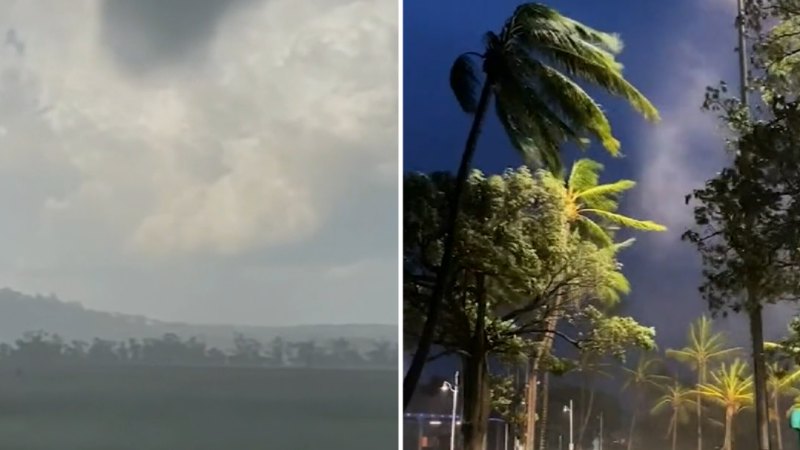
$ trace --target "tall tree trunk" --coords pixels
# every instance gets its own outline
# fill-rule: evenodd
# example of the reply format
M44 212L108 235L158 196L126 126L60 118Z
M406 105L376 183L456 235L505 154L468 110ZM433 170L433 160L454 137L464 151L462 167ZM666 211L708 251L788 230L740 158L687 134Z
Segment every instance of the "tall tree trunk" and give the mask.
M525 395L524 390L524 385L526 378L522 372L521 368L515 364L514 367L514 392L513 401L510 409L512 416L509 423L509 439L512 443L512 448L517 449L516 443L522 431L520 428L516 419L519 413L522 404L522 400Z
M464 376L462 381L463 397L463 415L462 422L463 450L484 450L486 446L490 409L488 372L485 357L475 357L471 356L464 356Z
M635 428L637 416L638 408L641 402L641 397L642 395L640 391L634 397L633 410L631 418L631 424L629 429L629 433L627 443L627 450L632 450L633 446L633 439Z
M435 333L442 304L449 288L452 275L455 243L458 231L459 217L464 191L484 119L490 102L493 82L487 75L481 94L462 156L456 178L444 231L444 243L443 254L440 266L429 302L425 322L413 357L403 382L404 409L408 407L422 374L427 359L434 341Z
M585 409L582 422L579 430L578 437L578 446L583 442L583 438L589 422L592 416L593 404L594 403L595 391L593 388L589 388L589 395L587 405Z
M542 390L542 413L539 421L540 439L539 450L547 450L547 426L549 407L549 389L550 373L546 370L543 375Z
M776 388L776 392L773 393L773 399L774 415L776 423L776 441L778 450L783 450L782 428L781 424L782 420L780 413L780 398L779 394Z
M633 446L633 439L636 421L637 415L635 408L632 414L627 443L627 450L632 450Z
M755 394L756 428L757 434L758 450L770 450L770 441L767 392L766 387L766 369L764 357L764 345L762 315L762 308L760 304L756 304L749 310L750 328L751 336ZM752 290L748 292L749 301L754 304L756 299Z
M733 426L733 422L734 412L732 408L726 408L725 423L725 434L723 446L723 450L733 450L733 442L732 440L733 436L733 432L732 428Z
M526 399L526 423L524 441L524 450L534 450L535 436L535 430L537 419L536 409L537 395L537 390L539 359L538 354L530 362L527 384Z
M679 415L679 410L676 408L674 408L672 422L673 420L672 435L672 441L671 450L676 450L677 442L678 425Z
M696 401L697 429L697 450L702 450L703 446L703 432L702 409L702 395L698 393ZM698 365L698 385L703 385L706 381L706 372L707 368L705 364L702 363Z
M531 371L529 377L529 387L527 409L527 417L526 440L525 450L535 450L535 428L537 405L537 388L538 374L543 357L550 352L553 341L553 334L548 332L544 335L539 349L536 354L532 364ZM559 318L558 311L562 302L562 298L559 294L555 300L554 309L556 312L546 320L546 330L553 330L557 324Z
M488 371L486 355L485 319L487 310L484 280L484 275L477 275L477 281L476 298L478 303L476 321L469 355L464 357L464 416L462 422L464 445L463 450L484 450L486 446L490 408Z

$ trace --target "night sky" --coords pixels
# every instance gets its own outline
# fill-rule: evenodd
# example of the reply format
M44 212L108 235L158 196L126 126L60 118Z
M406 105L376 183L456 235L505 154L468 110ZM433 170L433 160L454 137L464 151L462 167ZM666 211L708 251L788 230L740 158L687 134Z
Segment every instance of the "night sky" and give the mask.
M681 233L692 224L691 209L684 204L684 196L717 171L725 161L719 122L700 108L706 87L724 79L736 86L735 0L674 0L667 2L553 1L546 3L562 13L598 29L620 34L626 46L620 58L625 67L625 76L652 100L662 115L661 124L647 124L623 102L603 95L596 96L608 113L625 158L609 159L599 147L589 148L587 156L607 164L602 180L633 179L639 183L623 202L622 212L635 217L653 219L668 226L670 231L656 235L637 234L637 244L623 256L624 269L632 284L632 293L624 302L624 311L656 329L660 348L682 345L688 324L707 308L697 292L700 276L699 258L690 244L679 241ZM481 49L481 37L486 31L497 30L520 2L489 0L406 0L404 4L404 170L412 171L456 170L471 118L461 112L449 88L448 75L451 62L462 52ZM496 119L491 117L479 143L475 167L491 174L523 163L511 148ZM765 328L768 340L784 334L791 306L767 311ZM747 343L746 323L739 318L722 320L719 327L733 332L736 343Z

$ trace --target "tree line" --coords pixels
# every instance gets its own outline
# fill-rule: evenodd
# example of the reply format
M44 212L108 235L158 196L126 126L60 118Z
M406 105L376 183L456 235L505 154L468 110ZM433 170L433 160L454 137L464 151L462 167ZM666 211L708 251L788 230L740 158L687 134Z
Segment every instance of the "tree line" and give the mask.
M116 341L96 338L89 342L77 340L67 341L58 335L40 331L27 333L12 344L0 343L0 366L22 369L28 367L51 367L61 365L118 365L122 364L212 366L343 368L394 368L397 364L397 345L387 341L374 341L354 343L344 338L336 339L321 343L313 341L290 342L278 337L266 344L241 334L235 335L233 348L224 350L208 346L201 339L194 337L184 339L175 334L168 333L159 338L130 339L123 341Z

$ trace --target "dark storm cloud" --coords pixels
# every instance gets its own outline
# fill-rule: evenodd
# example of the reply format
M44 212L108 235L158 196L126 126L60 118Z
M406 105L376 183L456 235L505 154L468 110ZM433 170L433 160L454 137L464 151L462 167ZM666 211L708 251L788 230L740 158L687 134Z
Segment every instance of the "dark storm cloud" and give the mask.
M218 23L230 12L238 8L266 0L103 0L101 10L101 39L117 63L122 67L135 73L140 74L157 68L179 64L202 59L215 34Z

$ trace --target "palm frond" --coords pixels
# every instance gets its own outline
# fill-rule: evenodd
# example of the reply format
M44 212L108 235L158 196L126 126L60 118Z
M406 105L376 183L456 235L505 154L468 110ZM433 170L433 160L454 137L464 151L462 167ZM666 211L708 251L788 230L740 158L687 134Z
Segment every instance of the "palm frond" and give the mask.
M556 48L541 49L549 58L551 64L564 70L566 74L601 88L613 95L623 98L638 112L650 121L656 122L660 121L660 116L658 111L652 103L637 89L623 77L621 73L622 67L614 60L603 61L596 57L590 58L576 54L568 49Z
M474 114L477 108L480 85L480 80L478 74L478 70L470 54L464 53L457 57L451 68L450 75L450 86L459 104L464 112Z
M603 169L603 165L596 161L586 158L581 158L573 163L567 183L569 190L574 193L582 192L590 189L598 185L599 181L599 174Z
M579 215L576 222L576 227L578 228L578 232L584 237L602 247L611 246L613 243L612 239L607 230L606 230L595 222L584 216Z
M579 128L594 136L609 153L615 156L620 155L620 143L613 135L610 123L601 107L583 88L566 76L553 68L533 59L525 60L529 77L533 82L536 93L554 107L564 117L568 117L575 128Z
M541 54L551 63L563 69L568 75L588 82L626 100L647 119L655 121L659 120L658 112L648 99L643 95L622 76L622 65L615 59L615 55L621 51L622 43L618 36L597 31L562 16L558 12L540 4L526 4L519 7L504 28L505 35L522 45L528 53L535 52Z
M623 215L597 209L588 208L583 210L580 212L591 213L609 222L617 224L629 228L645 231L665 231L666 227L657 223L648 220L644 221L637 220Z
M581 41L588 43L610 53L617 54L623 50L623 44L618 34L599 31L560 14L557 10L538 3L528 3L519 6L515 11L513 16L518 30L530 33L540 30L550 30L566 36L574 36Z
M512 146L521 154L528 164L545 167L552 172L557 172L561 171L560 148L561 140L551 134L537 121L529 120L527 115L514 112L518 106L512 101L508 101L506 96L497 95L495 106L497 116L501 123Z
M592 199L598 197L602 198L610 196L617 196L624 192L633 188L636 186L636 182L631 180L620 180L612 183L600 185L581 191L575 193L577 197L583 199L588 205Z

